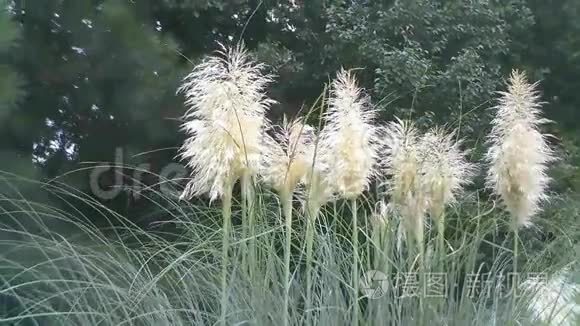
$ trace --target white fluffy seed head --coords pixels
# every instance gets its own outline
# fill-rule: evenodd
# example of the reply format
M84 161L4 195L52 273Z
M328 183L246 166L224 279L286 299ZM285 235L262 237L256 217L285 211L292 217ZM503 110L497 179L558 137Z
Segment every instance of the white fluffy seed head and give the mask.
M420 176L421 190L424 194L428 210L431 218L438 220L442 216L445 206L454 203L457 195L469 181L474 172L474 166L466 160L466 153L460 149L460 141L455 140L454 133L446 133L442 128L434 128L424 135L421 140L419 146L419 152L421 153Z
M387 192L391 195L393 202L397 205L402 205L410 195L413 196L418 191L419 187L418 179L420 159L420 153L418 132L414 125L411 121L405 121L397 118L395 121L389 123L386 127L386 154L383 158L382 163L386 170L386 174L391 178L386 182Z
M336 193L345 198L355 198L368 188L371 180L376 172L379 143L378 130L374 123L375 111L371 108L369 98L357 84L355 77L351 72L343 69L338 73L336 78L332 83L328 110L323 117L325 124L320 136L320 142L318 154L320 159L327 168L326 173Z
M404 219L404 224L407 230L413 233L417 241L421 242L423 238L423 227L425 211L427 207L425 195L422 191L420 179L421 163L420 141L417 130L412 122L398 119L387 124L385 131L386 145L386 154L383 158L382 163L390 179L386 181L387 192L391 197L395 207Z
M263 166L261 172L263 180L281 194L290 195L293 193L299 182L305 180L312 165L312 159L314 143L314 129L310 126L306 124L300 118L290 122L284 117L283 125L274 127L274 133L273 138L266 134L265 139L266 144L263 155Z
M335 194L333 191L333 187L325 172L325 169L323 165L315 156L310 156L315 158L311 161L315 163L309 169L306 177L304 180L304 191L301 197L304 203L304 207L307 211L308 218L316 218L321 207L328 202L335 199Z
M251 175L255 174L259 166L263 143L263 129L269 125L264 113L273 102L265 94L266 86L272 81L271 76L262 73L263 66L250 60L245 48L241 45L236 47L222 50L199 65L186 77L178 92L184 93L188 110L183 117L184 122L182 127L188 136L180 151L181 158L187 160L187 164L192 170L191 177L181 197L188 198L206 193L213 199L220 197L244 174Z
M492 122L493 126L489 136L490 147L486 156L489 166L487 177L487 185L500 197L513 218L515 226L527 226L531 224L530 220L540 209L540 204L546 197L546 190L549 180L546 174L547 164L554 159L553 153L539 129L540 126L549 120L541 118L541 105L536 88L537 84L529 84L524 74L514 70L509 79L507 92L502 92L498 105L494 107L496 114Z

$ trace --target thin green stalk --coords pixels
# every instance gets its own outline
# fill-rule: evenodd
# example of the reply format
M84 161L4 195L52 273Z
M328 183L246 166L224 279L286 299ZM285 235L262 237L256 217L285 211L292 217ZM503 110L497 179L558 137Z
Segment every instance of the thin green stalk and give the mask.
M429 268L437 268L434 272L440 273L445 271L446 250L445 241L445 215L444 211L441 211L436 219L437 227L437 234L436 253L437 261ZM437 309L443 309L446 301L445 297L436 301ZM427 266L424 267L427 268Z
M513 272L514 274L518 272L518 251L519 247L518 234L518 229L516 225L514 228L514 247L513 266Z
M292 221L292 193L281 193L281 199L284 217L285 217L286 237L285 241L284 262L284 294L283 321L284 325L288 325L289 321L289 293L291 281L290 274L290 267L291 245Z
M352 219L352 234L353 254L352 275L353 297L353 311L352 326L358 326L359 308L358 302L359 288L359 275L358 266L359 262L358 251L358 232L357 209L357 202L356 198L351 199Z
M255 215L253 209L253 197L252 180L250 174L244 174L241 180L242 204L242 219L246 220L249 240L248 257L247 262L248 266L248 270L250 274L250 279L251 277L253 280L254 270L256 267L256 244L255 219Z
M307 311L311 308L312 294L312 271L313 251L314 233L315 221L317 217L318 213L318 208L314 207L309 207L308 211L305 241L306 243L306 297L305 304L304 308L306 312L306 325L311 325L311 315L309 311Z
M227 325L226 320L228 300L227 289L227 281L228 275L227 271L229 262L229 257L228 253L229 249L229 242L231 226L231 212L232 192L232 188L230 185L224 193L222 200L223 235L222 242L222 264L221 287L222 294L221 299L221 318L220 320L222 325Z
M379 269L380 271L385 273L388 275L390 265L388 261L389 256L391 248L391 241L390 237L394 236L393 232L391 232L391 224L386 224L382 229L380 233L380 257L381 257Z
M385 224L381 230L380 234L381 258L380 266L379 270L387 275L391 275L392 264L390 264L388 258L391 251L391 238L392 240L394 235L391 231L391 224ZM382 316L383 314L383 310L385 309L385 305L378 301L379 310L377 315Z
M244 178L242 178L241 185L241 202L240 200L241 208L241 219L242 241L240 245L240 250L243 254L241 256L241 262L242 270L250 272L249 271L251 267L248 263L248 259L247 255L248 251L248 243L246 242L249 237L249 230L247 202L245 198L245 183Z
M444 265L444 261L446 256L445 239L445 214L441 213L437 220L438 242L437 241L439 256L439 263L442 269Z
M514 225L514 237L513 250L514 248L513 257L513 274L514 280L512 280L512 289L514 292L512 292L512 308L515 311L517 296L515 292L516 291L516 282L514 281L518 280L518 257L519 251L518 230L518 226L515 222Z
M417 215L413 221L415 230L414 232L417 248L410 248L409 252L415 254L415 249L417 250L416 254L418 255L416 259L417 263L417 272L419 276L419 284L424 284L425 262L425 257L424 228L423 217L422 213L418 213L422 215ZM419 295L420 320L421 320L420 324L424 325L425 322L424 317L425 316L424 299L423 295ZM413 268L414 270L414 261L412 263ZM414 241L408 241L411 243Z
M371 242L371 246L373 247L374 251L373 255L374 261L373 269L378 270L382 272L382 265L383 257L382 248L383 250L382 236L383 230L381 225L377 222L372 225Z
M421 293L419 293L420 308L421 320L422 321L421 325L426 325L425 316L425 298L423 294L425 289L422 287L425 283L425 274L426 270L425 257L425 244L422 240L419 244L420 253L419 254L419 279L421 286Z
M383 267L383 263L385 259L385 255L386 251L382 251L386 248L386 242L383 241L386 230L385 224L384 224L376 219L372 225L371 241L370 245L373 251L372 258L373 256L373 264L370 269L386 273L386 271ZM382 309L383 307L382 300L370 301L369 299L369 307L372 307L372 312L368 315L373 316L382 316Z

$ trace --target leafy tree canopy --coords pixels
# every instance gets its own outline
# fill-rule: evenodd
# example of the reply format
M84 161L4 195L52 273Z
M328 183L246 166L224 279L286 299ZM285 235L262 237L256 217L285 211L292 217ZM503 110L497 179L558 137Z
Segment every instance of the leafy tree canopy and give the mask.
M575 130L578 119L580 60L580 5L574 0L561 1L519 0L500 1L480 0L466 2L461 0L363 1L327 0L304 1L208 0L154 0L132 1L94 0L49 0L43 1L3 0L0 15L0 148L3 154L2 169L54 177L88 162L114 161L115 149L122 148L123 164L146 164L156 172L173 159L183 136L179 132L177 119L184 111L181 96L174 94L181 79L202 57L216 49L218 43L231 43L243 40L258 59L269 64L278 78L270 93L279 103L271 112L274 121L284 113L292 114L314 102L328 81L341 66L360 69L357 73L386 120L395 115L417 119L425 126L437 123L460 128L462 134L478 145L486 132L490 101L503 83L503 76L514 67L525 69L536 79L541 80L549 116L557 122L554 132L568 138L565 148L568 161L578 160ZM578 174L572 163L559 172L567 182L562 189L573 187ZM81 188L88 186L87 172L70 175L69 181Z

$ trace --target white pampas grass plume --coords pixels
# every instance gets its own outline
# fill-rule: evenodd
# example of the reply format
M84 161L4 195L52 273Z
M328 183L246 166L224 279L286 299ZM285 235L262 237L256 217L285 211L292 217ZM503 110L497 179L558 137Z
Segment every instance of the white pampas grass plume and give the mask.
M541 118L541 105L536 88L537 84L528 83L524 74L514 70L509 79L507 92L502 92L497 106L495 106L496 114L492 122L493 126L489 138L490 147L486 156L490 166L487 176L487 185L501 198L514 220L514 227L531 225L530 218L540 210L540 204L546 197L546 190L549 179L546 174L547 164L554 159L552 152L546 141L545 137L538 128L549 120Z
M446 205L454 203L457 195L469 181L474 172L474 166L466 160L466 153L460 149L461 142L455 139L455 133L447 133L441 128L436 127L424 135L420 141L419 150L422 155L422 161L420 165L420 180L422 191L425 195L427 208L432 219L439 220L442 216Z
M284 268L285 292L283 309L286 321L289 302L289 290L291 281L290 266L292 223L292 201L294 192L300 181L304 181L312 165L312 156L314 144L314 129L306 124L300 119L289 121L284 117L283 125L274 127L274 133L273 138L266 134L264 140L266 144L263 155L263 166L261 170L261 178L278 192L285 219L286 239L284 253Z
M261 175L264 181L271 186L279 193L287 195L292 194L300 182L305 180L312 166L314 141L314 128L306 124L300 118L290 122L284 117L283 125L279 127L273 127L276 129L273 137L267 136L265 138L266 145L264 149L263 158L263 164Z
M357 85L356 79L351 72L341 69L332 83L328 110L323 117L325 125L321 133L318 155L326 169L327 178L331 183L336 193L344 198L351 199L358 197L364 190L368 189L371 179L376 173L379 144L378 129L374 123L375 112L371 106L368 96Z
M417 129L412 122L397 119L386 126L386 154L383 158L382 163L385 169L386 173L390 178L386 183L387 188L387 192L391 197L395 207L403 218L406 230L413 233L417 241L421 243L423 238L424 217L427 206L425 196L422 191L419 174L421 170L421 163L420 142Z
M540 278L529 279L520 285L524 295L529 297L528 308L535 321L540 321L548 325L572 326L577 325L580 320L580 306L577 302L577 299L580 294L580 286L568 281L567 269L556 274L546 281Z
M192 169L191 178L181 197L186 198L208 193L212 200L222 196L225 190L231 188L236 181L244 175L255 175L258 169L263 145L263 129L269 125L264 113L273 101L265 95L265 88L272 81L271 76L262 73L263 66L250 60L243 44L232 48L225 48L199 65L186 77L179 91L185 94L186 104L189 108L183 117L184 121L182 127L189 137L184 143L180 151L181 157L188 161L187 165Z
M310 219L315 219L321 207L328 202L335 199L334 188L329 178L327 160L321 156L319 151L320 145L320 136L313 132L312 144L306 148L305 157L308 163L306 174L300 183L304 186L300 188L299 197L307 214Z
M315 219L318 215L319 210L322 206L330 201L335 199L335 194L333 191L334 187L330 181L323 165L314 154L313 159L304 182L304 191L301 196L304 202L308 217L311 219Z
M412 122L397 119L386 126L387 150L382 162L387 174L391 177L386 184L388 192L396 205L400 205L404 203L406 198L414 193L418 190L418 186L419 161L420 159L418 131Z
M349 71L342 69L332 83L331 87L328 111L322 116L325 124L320 136L320 155L327 168L325 176L330 183L336 194L351 201L352 223L352 234L353 258L352 273L353 295L358 296L359 267L358 262L358 244L357 199L368 187L377 170L377 159L379 144L378 129L374 123L375 111L371 106L369 98L358 85L354 75ZM353 312L353 320L357 321L359 310L356 305Z

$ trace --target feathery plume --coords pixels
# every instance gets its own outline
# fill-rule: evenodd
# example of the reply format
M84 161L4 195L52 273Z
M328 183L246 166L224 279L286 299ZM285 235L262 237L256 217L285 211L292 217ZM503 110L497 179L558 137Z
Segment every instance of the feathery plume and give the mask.
M298 184L303 185L297 189L298 196L309 218L316 218L321 207L328 202L335 199L334 188L328 177L328 166L326 160L321 157L319 149L320 147L320 138L312 128L311 139L311 143L305 147L304 156L306 170L304 176Z
M402 205L409 196L414 194L418 189L417 184L419 169L419 139L417 129L411 121L406 121L396 118L396 121L391 122L386 126L387 150L387 155L384 156L382 164L386 169L386 173L392 177L386 184L387 188L387 192L391 195L393 200L396 205Z
M436 220L442 218L443 213L445 206L456 201L456 196L469 181L474 172L474 167L465 158L466 153L460 149L461 142L454 139L455 133L447 133L442 129L436 127L423 136L420 142L419 147L423 157L420 166L421 183L422 191L425 195L426 199L427 208L431 217Z
M371 179L376 173L379 140L377 127L373 123L375 116L375 111L371 108L369 99L357 85L356 79L351 72L342 69L332 83L331 94L329 101L329 109L324 115L325 126L320 135L319 154L321 160L326 168L327 177L334 189L340 196L350 199L355 198L368 188Z
M421 188L419 177L421 160L418 132L413 123L409 121L404 121L397 118L396 121L391 122L386 126L387 150L386 154L383 158L382 164L390 178L386 183L387 191L390 195L396 208L404 219L404 224L408 232L413 232L418 242L421 243L423 238L423 232L424 216L426 208L426 200Z
M186 199L209 192L211 200L222 196L225 189L232 186L243 175L254 175L257 171L263 144L263 129L269 125L264 113L273 102L265 94L265 88L272 80L271 76L262 74L263 66L250 60L245 48L241 45L230 49L224 48L197 66L193 70L185 79L179 91L185 93L186 105L190 107L183 117L185 121L182 126L189 137L181 147L180 154L182 158L188 160L187 164L192 170L191 178L181 197Z
M290 194L294 192L299 182L304 181L308 173L311 168L314 143L314 128L306 124L300 118L290 122L284 117L283 125L277 128L273 137L265 135L265 145L263 156L263 166L261 171L261 175L264 181L272 186L278 193L285 194Z
M531 225L530 218L539 211L541 201L546 199L546 190L549 179L546 173L548 163L554 160L553 153L539 129L541 125L549 120L541 118L541 105L536 87L537 83L529 84L523 72L513 71L509 79L507 92L500 92L501 96L498 105L494 107L496 114L492 122L493 126L489 138L490 147L487 153L486 158L490 165L487 177L487 184L503 201L514 220L514 227Z
M266 134L264 141L266 145L263 154L263 166L261 170L261 175L264 181L269 184L278 192L285 220L286 235L284 253L284 308L284 320L288 321L289 290L291 281L290 266L292 223L292 201L294 192L299 182L304 180L311 166L313 149L314 129L306 124L300 119L288 121L284 115L283 125L276 128L273 138Z
M341 69L332 83L328 110L323 117L325 124L320 136L320 155L328 168L325 176L336 194L351 201L353 258L352 275L354 296L358 296L358 284L359 280L358 271L358 245L357 198L364 191L368 189L371 179L376 173L379 144L378 129L374 124L375 112L371 106L369 97L357 85L356 79L351 72ZM358 305L353 312L352 324L358 324Z
M315 154L308 156L312 158L310 165L311 164L304 181L304 188L300 197L302 198L309 218L316 218L321 207L325 204L335 199L335 195L333 191L334 188L326 173L326 169L323 164Z

